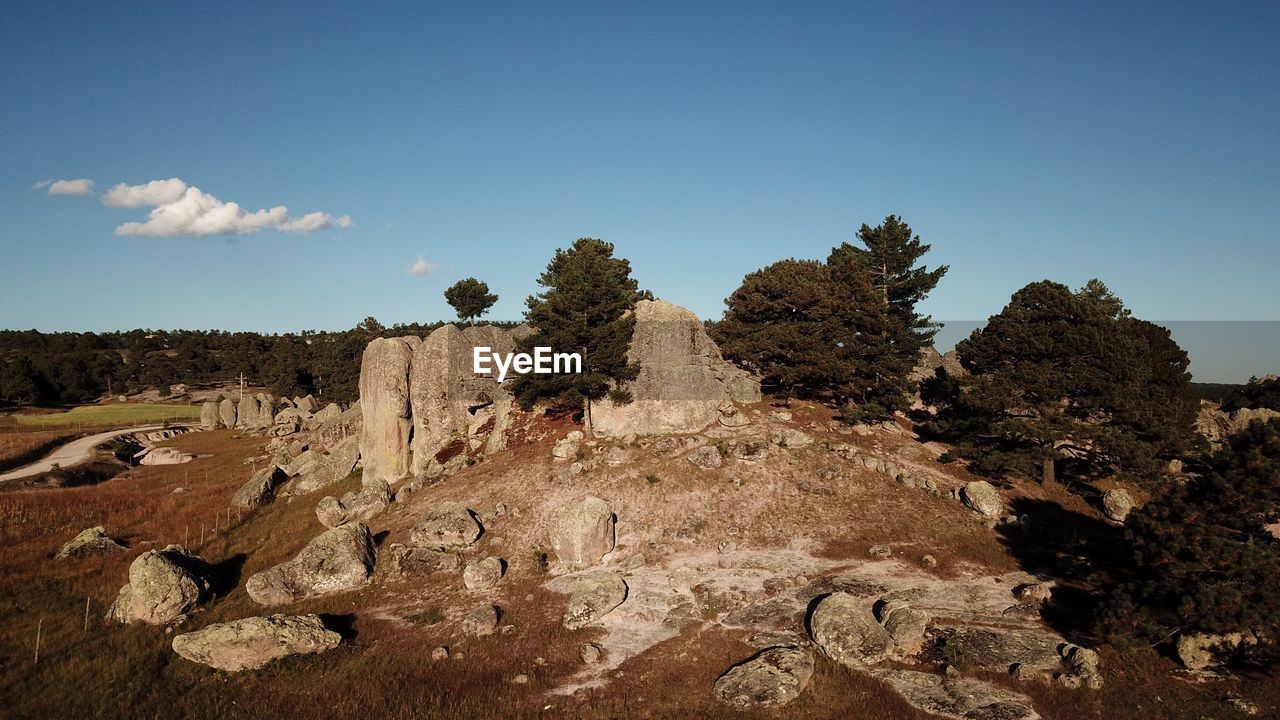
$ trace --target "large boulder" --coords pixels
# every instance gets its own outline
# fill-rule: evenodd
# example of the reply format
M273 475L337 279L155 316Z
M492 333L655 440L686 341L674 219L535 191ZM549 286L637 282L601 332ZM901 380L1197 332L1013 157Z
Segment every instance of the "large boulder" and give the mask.
M471 590L482 590L492 588L504 575L504 563L500 558L489 556L471 563L464 568L463 575L464 586Z
M246 583L246 590L254 601L263 605L278 605L353 589L364 584L373 572L376 556L372 535L365 524L353 523L326 531L309 542L295 558L251 576Z
M129 583L121 589L115 604L107 616L124 623L141 622L152 625L166 625L181 620L200 603L207 599L210 588L210 568L204 560L177 545L171 545L161 550L149 550L135 559L129 569Z
M337 410L337 406L332 404L321 410L315 417L317 425L313 431L312 436L316 442L331 447L345 439L353 437L357 438L357 443L362 433L363 423L363 408L358 400L345 410L334 415L332 411ZM327 419L319 420L320 416L326 416Z
M491 352L504 354L515 351L517 340L530 332L526 325L510 330L489 326L479 326L460 329L452 325L444 325L431 333L414 349L409 381L413 430L412 453L412 473L416 476L439 474L448 458L441 457L442 453L451 454L477 447L488 453L505 448L505 430L509 427L514 397L496 380L496 368L485 374L474 373L474 347L489 347Z
M183 464L194 460L193 455L172 447L157 447L143 452L139 465L150 466Z
M200 424L203 429L210 430L217 429L219 422L219 407L217 402L212 401L208 401L201 404L200 419Z
M748 660L730 668L715 681L714 689L717 699L736 708L744 710L759 706L780 706L795 700L806 688L813 674L814 666L813 658L809 651L790 647L777 647L764 650Z
M127 549L107 535L104 527L99 526L83 530L60 548L55 555L55 559L63 559L71 557L83 557L89 555L123 551Z
M342 412L339 406L335 403L330 403L323 408L317 411L313 415L313 420L317 426L321 426L334 420L341 416Z
M258 398L252 394L245 394L240 398L237 408L237 417L236 426L245 429L253 429L258 426L259 410Z
M461 504L454 502L445 502L433 509L417 523L411 529L411 541L414 546L444 550L469 546L478 540L483 531L474 514Z
M615 517L607 502L592 496L587 496L581 499L557 508L551 512L548 518L548 531L550 543L558 561L569 568L578 569L593 565L615 547Z
M289 469L297 471L298 476L290 488L290 494L305 494L321 490L346 478L353 471L360 456L359 438L349 437L335 444L327 454L323 454L306 451L296 459ZM367 466L363 476L364 482L373 482L378 479L369 476Z
M933 715L956 720L1040 720L1029 697L987 682L969 678L947 677L936 673L887 668L873 670L872 675L886 682L912 706Z
M316 513L321 523L329 528L336 528L351 522L366 522L381 512L394 500L389 485L383 480L366 483L360 490L346 493L340 499L330 496L323 498L317 506Z
M975 512L985 517L998 517L1003 511L1003 501L996 489L988 482L980 480L969 482L961 488L961 498L964 504Z
M1201 400L1195 424L1196 431L1202 435L1212 443L1222 443L1232 431L1232 419L1215 404L1206 400Z
M1276 418L1280 418L1280 412L1269 408L1242 408L1233 412L1230 417L1230 425L1229 432L1233 434L1242 431L1255 421L1264 423Z
M1116 488L1106 490L1102 497L1102 508L1107 518L1116 522L1124 522L1134 506L1134 502L1127 490Z
M233 428L237 426L238 416L237 408L235 402L229 398L223 400L219 405L219 426L223 428Z
M342 639L339 634L326 628L317 615L292 616L274 615L267 617L250 617L227 623L214 624L197 631L175 636L172 642L173 651L185 659L221 670L235 672L260 668L270 662L290 655L320 653L336 648Z
M724 402L758 402L761 398L759 383L747 373L723 359L718 348L707 334L701 320L688 310L664 301L639 301L634 310L636 322L628 353L629 360L640 367L639 375L628 387L634 399L625 405L617 405L607 399L593 404L591 420L594 432L602 436L621 437L631 434L687 433L700 431L719 420Z
M829 658L847 666L857 668L876 664L889 658L894 649L894 642L891 636L875 619L870 609L865 602L845 592L835 592L820 601L811 616L810 631L812 639Z
M1257 641L1251 635L1247 636L1241 633L1234 633L1219 635L1200 633L1185 633L1179 635L1176 645L1176 654L1180 662L1189 670L1202 670L1219 663L1235 654L1242 645L1251 644Z
M304 397L295 397L293 400L293 406L299 410L308 414L315 413L319 408L319 404L314 396L309 394Z
M904 655L914 655L922 649L924 637L931 618L929 614L923 610L910 607L906 602L899 600L890 600L880 607L877 614L881 623L894 642L896 651Z
M410 366L414 351L421 341L415 336L391 338L377 338L370 342L363 354L359 381L360 403L363 417L359 448L364 464L364 478L368 480L383 480L393 484L410 474L410 401L409 384Z
M578 577L562 620L563 627L570 630L576 630L596 622L623 603L627 596L628 587L618 573L605 570L597 570Z
M276 488L289 478L277 465L270 465L259 470L244 484L237 491L234 495L231 502L232 506L251 509L260 507L270 503L274 499Z

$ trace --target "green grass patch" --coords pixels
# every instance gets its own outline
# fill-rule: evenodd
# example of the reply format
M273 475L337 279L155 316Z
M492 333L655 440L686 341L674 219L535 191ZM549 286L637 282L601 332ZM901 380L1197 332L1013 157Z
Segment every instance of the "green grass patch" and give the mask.
M157 423L168 421L199 420L200 406L168 404L121 404L80 406L64 412L37 414L15 414L14 418L19 426L34 427L105 426Z

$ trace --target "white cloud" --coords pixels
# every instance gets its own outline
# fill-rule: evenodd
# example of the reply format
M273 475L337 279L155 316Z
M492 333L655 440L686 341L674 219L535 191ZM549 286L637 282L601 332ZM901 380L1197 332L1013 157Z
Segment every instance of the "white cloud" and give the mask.
M423 277L439 269L439 265L428 261L423 256L419 255L415 262L409 266L409 272L416 277Z
M248 212L235 202L225 202L175 177L134 186L119 184L108 190L103 199L106 205L119 208L153 207L146 222L125 222L115 229L117 235L168 237L187 235L199 236L218 235L248 235L267 228L282 232L307 234L334 227L347 228L354 224L349 216L335 216L322 212L312 212L299 217L291 217L284 205Z
M85 196L93 194L94 181L86 178L67 180L44 180L36 183L32 189L47 189L47 195L78 196Z

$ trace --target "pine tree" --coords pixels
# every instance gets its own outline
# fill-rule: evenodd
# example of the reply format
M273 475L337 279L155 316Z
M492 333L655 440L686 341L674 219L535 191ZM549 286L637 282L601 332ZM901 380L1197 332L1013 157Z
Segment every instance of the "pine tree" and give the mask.
M536 331L519 342L521 351L530 352L537 346L550 347L553 352L579 352L582 357L582 374L527 374L515 376L512 392L526 411L542 400L559 409L581 407L589 428L590 402L604 397L620 383L635 379L640 369L628 361L628 350L635 323L634 316L629 312L637 301L652 296L639 290L637 283L631 276L629 260L613 257L614 245L597 239L581 238L567 250L559 248L538 281L544 291L527 299L526 320ZM625 392L619 391L612 393L613 400L626 401Z
M1103 629L1113 634L1137 633L1151 640L1165 639L1176 633L1250 633L1260 641L1241 649L1253 659L1272 662L1280 659L1280 596L1275 591L1276 578L1280 576L1280 541L1265 527L1280 520L1280 419L1268 423L1256 422L1228 439L1228 446L1214 455L1203 476L1161 494L1130 515L1127 523L1132 559L1128 577L1111 591L1103 616Z
M461 321L469 323L474 319L488 312L499 297L495 294L490 294L488 284L470 277L459 281L444 291L444 298L454 310Z
M1018 472L1029 475L1037 471L1047 483L1055 480L1060 463L1082 477L1121 471L1153 476L1164 460L1192 447L1196 403L1189 390L1188 358L1162 327L1132 318L1122 302L1095 279L1078 292L1049 281L1031 283L1014 294L1008 306L956 347L962 364L971 374L966 378L942 380L927 385L930 401L942 407L929 429L956 444L958 453L971 459L976 470L989 473ZM950 390L950 397L938 397L941 391Z

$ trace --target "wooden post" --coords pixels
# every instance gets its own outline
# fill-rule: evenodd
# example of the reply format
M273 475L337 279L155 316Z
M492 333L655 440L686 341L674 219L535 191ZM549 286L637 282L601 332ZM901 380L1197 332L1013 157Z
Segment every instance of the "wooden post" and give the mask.
M86 598L83 631L87 633L88 627L89 619L90 597L87 594Z
M202 522L201 528L200 543L200 547L202 547L203 549L204 543L204 526Z
M39 657L40 645L42 626L42 617L38 621L37 633L35 645L34 662L38 665Z
M189 525L184 525L184 541L183 545L185 549L189 547Z

